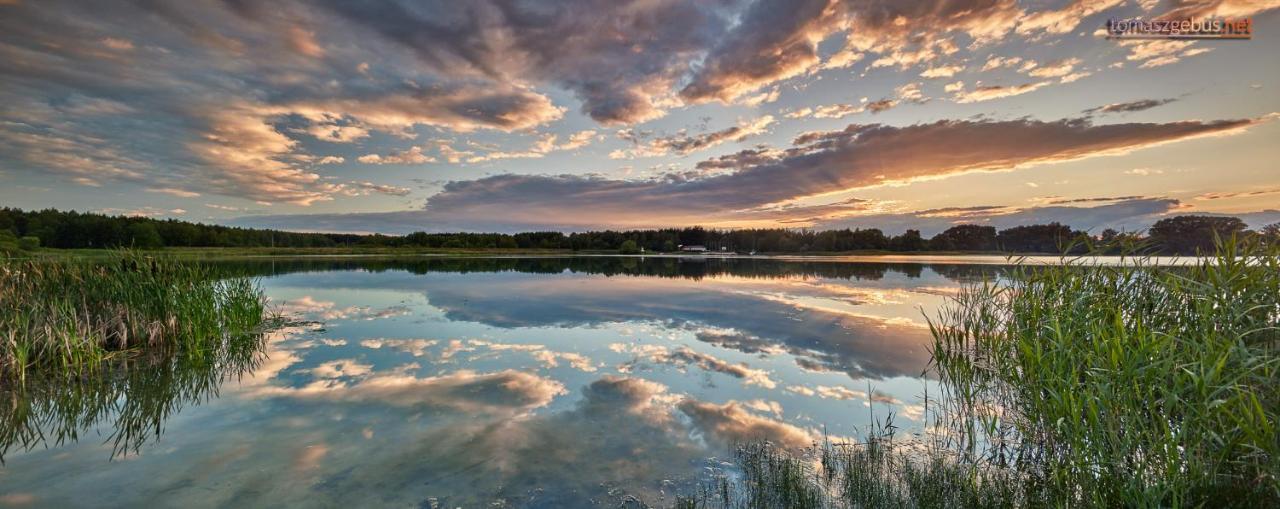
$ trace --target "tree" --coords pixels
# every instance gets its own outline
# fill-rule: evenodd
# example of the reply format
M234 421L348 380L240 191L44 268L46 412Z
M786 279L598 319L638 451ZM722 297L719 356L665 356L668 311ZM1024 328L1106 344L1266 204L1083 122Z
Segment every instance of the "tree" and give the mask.
M1264 242L1271 245L1280 245L1280 222L1273 223L1262 228L1259 232Z
M149 222L137 222L130 225L128 229L128 233L130 240L129 245L135 248L142 249L155 249L163 247L163 240L154 225Z
M1049 224L1019 226L999 231L997 238L999 248L1004 251L1036 253L1061 253L1076 234L1070 227L1054 222Z
M1155 223L1149 230L1149 236L1153 242L1167 252L1177 254L1211 253L1214 249L1216 239L1225 240L1244 231L1246 227L1245 223L1238 218L1213 216L1188 215L1163 219Z
M674 241L669 239L664 241L662 247L662 251L667 252L671 252L676 251L677 247Z
M908 229L901 235L893 237L890 242L891 249L898 251L924 251L927 247L927 242L922 237L919 230Z
M620 252L624 254L635 254L639 253L639 248L634 240L627 240L622 243L620 248Z
M979 251L991 251L997 249L997 236L995 227L966 224L954 226L935 236L930 241L930 248L936 250Z

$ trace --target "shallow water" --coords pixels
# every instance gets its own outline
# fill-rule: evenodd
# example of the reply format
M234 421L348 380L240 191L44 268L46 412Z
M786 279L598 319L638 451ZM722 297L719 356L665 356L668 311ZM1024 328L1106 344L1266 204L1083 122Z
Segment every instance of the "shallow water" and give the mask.
M6 396L13 404L1 424L9 443L0 472L0 505L77 506L489 506L493 501L521 507L669 505L675 495L724 465L734 442L765 439L796 449L826 437L855 437L871 422L892 413L901 434L922 429L922 396L937 392L925 371L931 340L925 322L963 282L998 277L1001 267L978 265L653 258L466 259L258 261L228 265L228 270L259 277L274 306L306 323L271 334L258 357L197 365L134 366L127 377L83 390L60 387ZM47 418L24 421L45 439L12 440L22 421L16 407ZM109 405L85 405L87 392Z

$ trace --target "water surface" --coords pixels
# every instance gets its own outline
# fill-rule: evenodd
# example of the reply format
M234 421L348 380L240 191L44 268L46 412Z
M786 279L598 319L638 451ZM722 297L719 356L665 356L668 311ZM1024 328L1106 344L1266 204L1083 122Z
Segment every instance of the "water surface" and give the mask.
M488 506L495 502L520 507L668 505L676 494L724 467L734 442L765 439L799 449L825 437L854 438L870 423L892 414L902 433L919 431L924 423L923 396L936 391L925 371L931 339L925 322L963 282L994 278L1002 268L988 265L822 262L773 260L596 257L379 260L259 260L228 265L228 270L259 277L274 306L303 322L265 337L256 356L232 351L217 362L136 364L126 374L97 384L9 393L1 440L8 443L0 473L0 505L79 506Z

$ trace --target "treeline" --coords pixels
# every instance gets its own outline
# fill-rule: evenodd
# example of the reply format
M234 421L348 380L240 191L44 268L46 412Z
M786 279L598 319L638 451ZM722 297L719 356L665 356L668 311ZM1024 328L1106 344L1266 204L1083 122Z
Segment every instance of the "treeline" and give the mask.
M263 247L406 247L452 249L541 249L583 251L675 252L682 246L704 246L711 251L777 253L820 253L858 251L887 251L904 252L937 251L1043 253L1084 252L1101 243L1118 251L1123 246L1136 246L1148 252L1187 254L1212 251L1215 238L1258 237L1268 242L1280 242L1280 225L1274 224L1253 232L1237 217L1180 215L1158 221L1144 235L1107 230L1095 235L1057 223L1020 226L999 230L991 226L960 224L927 239L916 230L888 236L878 229L847 229L816 231L805 229L752 229L718 230L699 227L624 231L498 233L414 233L402 236L288 232L201 224L183 221L59 211L51 209L35 211L5 208L0 209L0 250L33 249L38 246L58 248Z

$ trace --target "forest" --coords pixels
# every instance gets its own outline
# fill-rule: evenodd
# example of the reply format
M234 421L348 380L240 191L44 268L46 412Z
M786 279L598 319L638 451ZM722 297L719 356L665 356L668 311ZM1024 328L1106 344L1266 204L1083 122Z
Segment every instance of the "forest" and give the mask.
M828 253L862 251L914 252L934 251L959 252L1055 253L1096 251L1095 245L1104 245L1115 251L1131 245L1144 252L1166 254L1194 254L1212 251L1215 238L1256 238L1267 243L1280 243L1280 224L1267 225L1252 231L1238 217L1186 215L1163 218L1145 232L1121 232L1110 229L1099 232L1087 232L1057 223L1026 225L1002 229L987 225L959 224L926 239L917 229L891 236L878 229L845 229L817 231L810 229L714 229L695 227L619 231L491 233L435 233L417 232L401 236L374 234L306 233L212 225L171 219L119 216L49 209L34 211L0 207L0 251L34 250L39 248L78 249L113 248L158 249L168 247L286 247L290 248L367 247L450 249L523 249L588 251L614 251L627 253L679 251L680 246L701 245L712 251L772 253Z

